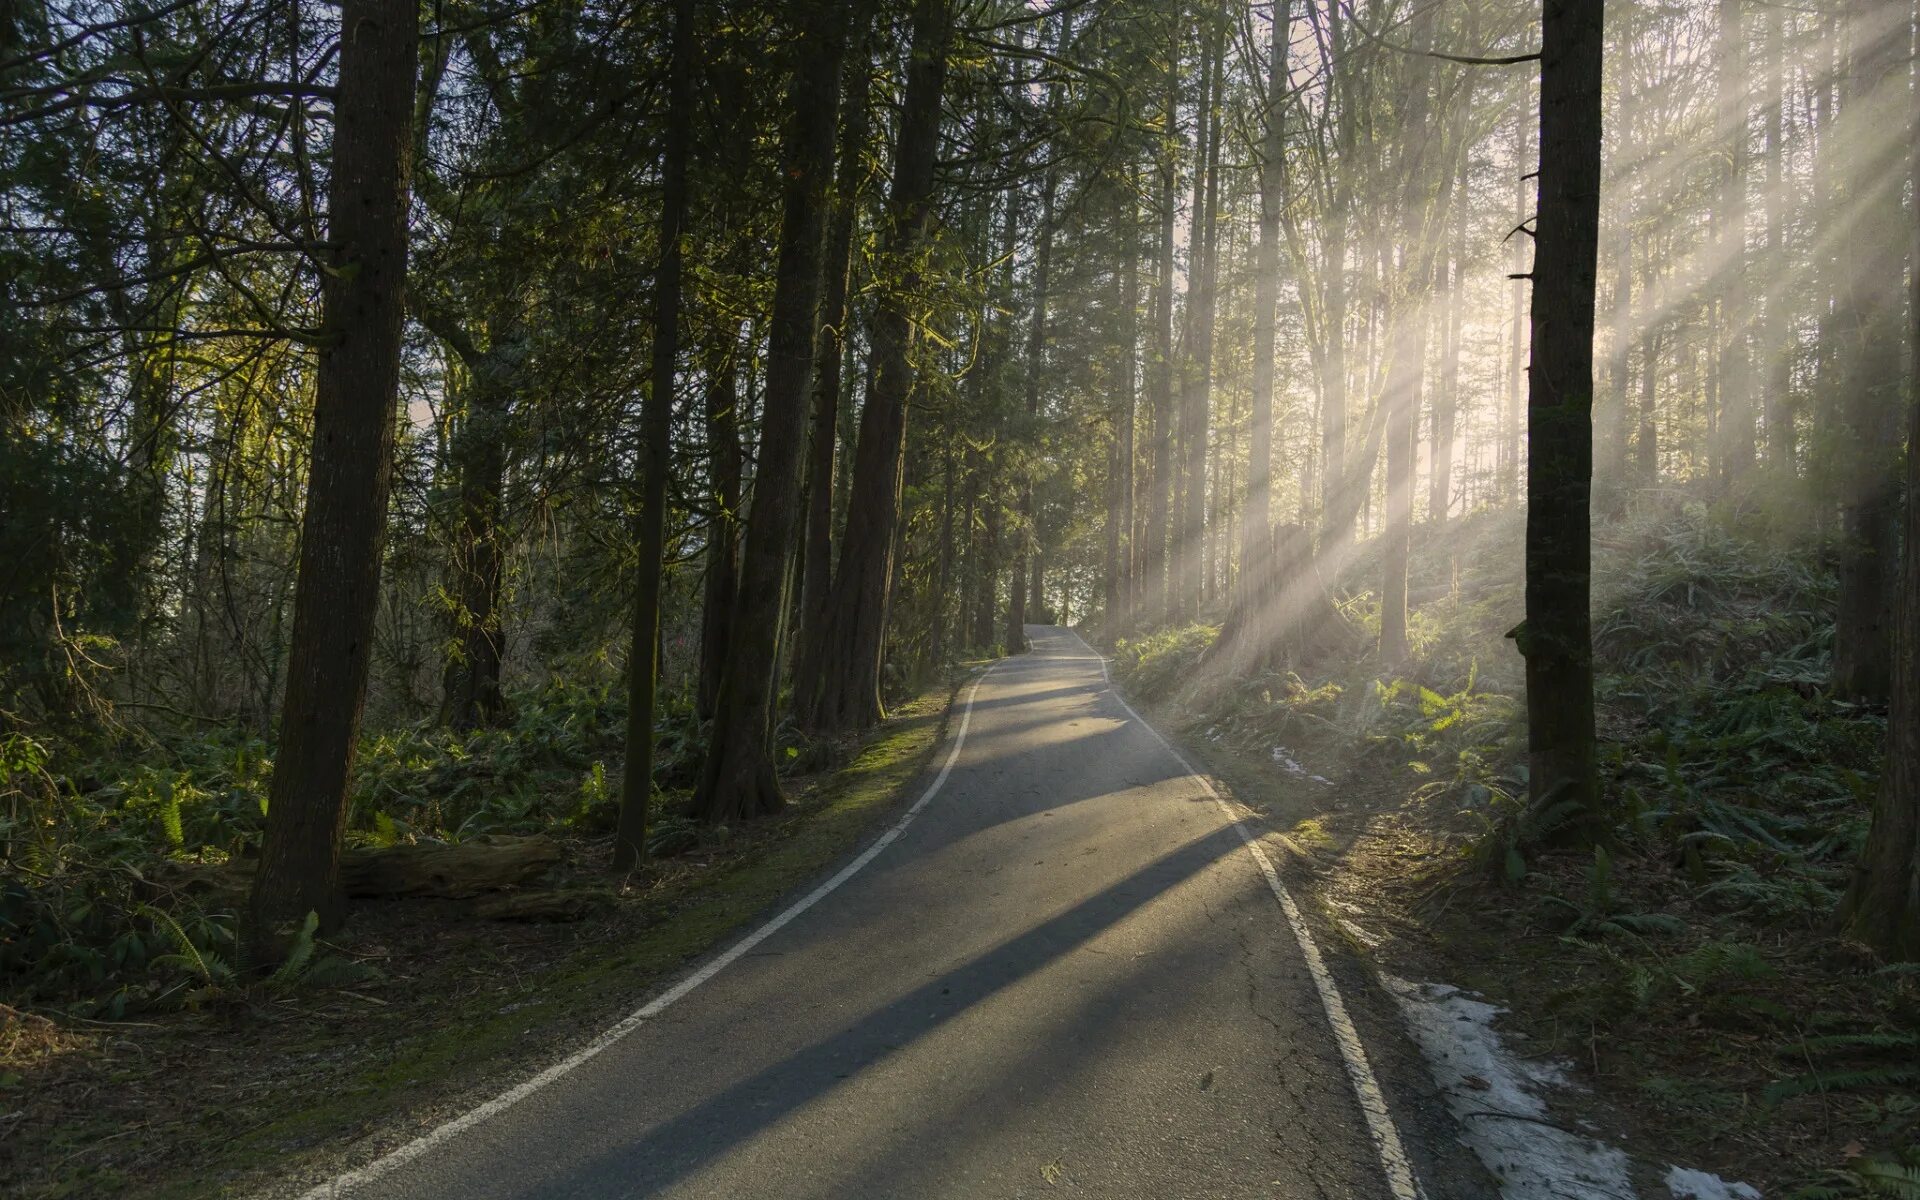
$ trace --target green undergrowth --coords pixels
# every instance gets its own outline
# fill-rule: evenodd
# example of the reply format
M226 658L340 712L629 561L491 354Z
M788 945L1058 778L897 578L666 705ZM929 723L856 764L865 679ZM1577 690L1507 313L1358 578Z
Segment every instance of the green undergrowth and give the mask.
M1832 917L1863 839L1885 731L1883 712L1834 700L1828 689L1835 585L1822 546L1809 536L1788 544L1758 522L1696 504L1659 504L1596 531L1594 629L1603 786L1622 814L1612 849L1586 859L1550 849L1566 810L1527 808L1522 664L1504 635L1521 617L1518 517L1489 512L1416 540L1411 661L1388 669L1376 661L1295 663L1237 678L1209 670L1210 626L1163 631L1118 646L1115 673L1137 695L1181 707L1194 726L1243 755L1345 770L1340 783L1385 779L1407 822L1432 838L1439 868L1382 867L1413 918L1444 945L1461 981L1495 994L1560 1053L1590 1064L1671 1131L1752 1152L1755 1174L1802 1196L1900 1195L1920 1132L1920 973L1884 963L1830 935ZM1365 548L1336 598L1365 631L1377 563Z
M109 1019L193 1003L232 981L237 913L170 885L176 866L244 862L258 852L274 769L269 744L240 726L138 728L121 725L78 739L13 732L0 737L0 1001ZM429 724L389 728L365 734L357 752L348 828L348 844L374 847L421 842L455 843L480 834L542 832L568 839L610 832L617 809L625 730L625 700L619 688L555 685L514 696L509 721L463 732ZM667 857L706 849L729 832L700 826L683 811L705 745L701 724L684 701L671 701L659 722L649 851ZM791 772L812 772L833 766L844 748L781 728L778 759Z
M220 1042L249 1043L251 1056L287 1067L240 1111L218 1098L225 1083L184 1089L207 1102L143 1146L144 1133L114 1147L113 1156L21 1196L137 1194L171 1197L247 1194L266 1172L284 1176L291 1156L358 1133L396 1113L506 1086L631 1010L647 990L831 867L874 829L925 765L944 728L951 688L944 684L902 707L892 720L851 749L840 768L818 776L784 813L657 866L649 882L585 926L546 927L539 954L448 914L423 913L412 930L351 922L338 948L350 955L410 946L386 977L353 988L379 1005L334 1001L321 989L287 993L283 1004L314 1010L309 1019L248 1022L237 1010L220 1019ZM204 1018L181 1014L163 1018L152 1038L176 1038L187 1065L166 1072L175 1085L197 1083L193 1073L206 1069ZM72 1141L84 1146L128 1126L125 1114L86 1110L83 1120L53 1121L40 1131L53 1151ZM166 1046L148 1043L140 1060L163 1061ZM368 1055L340 1053L347 1042L379 1048ZM246 1086L260 1088L263 1080L249 1071ZM383 910L397 913L413 902L398 901ZM341 1006L350 1011L351 1025L339 1025ZM90 1077L84 1072L68 1086L84 1087Z

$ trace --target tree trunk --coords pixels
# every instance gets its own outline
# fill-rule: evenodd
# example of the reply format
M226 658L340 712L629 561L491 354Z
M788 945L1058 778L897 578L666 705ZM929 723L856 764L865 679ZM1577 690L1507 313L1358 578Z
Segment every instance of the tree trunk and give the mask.
M1176 198L1181 144L1178 133L1179 69L1182 24L1179 3L1168 14L1170 28L1158 198L1160 226L1158 275L1155 282L1154 327L1155 344L1150 381L1150 423L1151 459L1140 608L1149 621L1165 621L1170 617L1169 506L1174 487L1172 446L1174 418L1173 279L1175 268L1175 238Z
M1203 584L1211 566L1205 560L1207 474L1216 288L1219 146L1221 129L1220 80L1224 63L1224 22L1217 12L1202 16L1203 56L1200 100L1196 110L1196 163L1190 263L1191 287L1188 312L1189 341L1181 406L1181 447L1184 457L1182 501L1170 585L1176 622L1196 616L1203 599Z
M1723 336L1718 363L1720 448L1717 457L1723 484L1734 484L1750 473L1755 459L1755 418L1748 338L1752 311L1748 301L1745 245L1748 161L1746 40L1744 36L1742 0L1720 0L1719 58L1720 64L1719 110L1726 125L1727 166L1716 211L1721 244L1719 303Z
M816 666L798 681L797 708L802 723L816 730L841 731L865 728L881 720L880 676L899 522L908 399L914 389L911 307L922 272L919 260L932 214L935 165L949 49L953 38L952 0L917 0L883 253L892 287L879 298L872 324L873 382L861 415L845 537L834 581L831 607Z
M1321 387L1321 525L1319 558L1335 562L1353 537L1352 514L1359 506L1350 502L1349 488L1363 491L1370 485L1367 479L1350 480L1346 474L1348 430L1348 368L1346 338L1348 319L1348 215L1352 189L1345 170L1335 167L1329 206L1322 222L1325 282L1324 352ZM1340 4L1329 3L1326 14L1332 61L1328 65L1335 84L1345 84L1351 76ZM1335 117L1335 163L1354 161L1355 100L1339 97ZM1336 94L1346 89L1337 86L1330 89Z
M1592 464L1593 343L1601 150L1602 0L1547 0L1542 21L1540 157L1532 305L1532 355L1529 376L1525 621L1516 634L1526 667L1531 802L1541 811L1564 804L1572 815L1558 826L1558 836L1587 841L1605 839L1610 827L1597 790L1590 612L1590 491Z
M865 44L848 58L842 91L845 110L839 138L820 318L820 345L816 358L806 482L807 521L805 535L799 658L804 665L814 662L814 641L827 626L831 600L834 511L834 463L843 367L848 341L846 335L852 314L848 302L854 233L857 227L859 191L863 181L871 112L868 102L870 59Z
M1628 439L1632 406L1631 357L1632 339L1632 232L1630 220L1623 214L1615 240L1612 328L1608 339L1607 376L1607 394L1611 408L1605 428L1604 457L1598 472L1601 484L1610 497L1625 486ZM1607 505L1617 509L1618 505L1610 498Z
M1519 496L1520 434L1527 387L1526 365L1528 329L1526 318L1526 279L1520 274L1526 270L1524 243L1517 237L1511 240L1513 250L1511 292L1511 315L1505 411L1500 424L1497 461L1499 477L1498 495L1504 503ZM1516 172L1514 200L1514 223L1517 228L1528 221L1526 179L1519 167L1528 161L1529 138L1520 108L1516 108L1513 149Z
M1134 433L1136 410L1138 259L1130 237L1119 277L1119 309L1122 315L1118 398L1115 406L1107 524L1107 568L1105 598L1105 631L1108 643L1127 633L1131 628L1132 570ZM1130 218L1137 218L1137 207L1130 212Z
M418 8L411 0L343 0L332 170L328 192L328 233L334 268L322 277L323 323L330 337L317 365L312 446L297 579L292 643L267 826L249 904L248 946L256 962L274 955L287 929L316 912L324 929L336 928L345 913L338 867L347 817L347 788L363 712L376 613L395 431L407 248L408 183L418 44Z
M1777 485L1792 480L1795 474L1796 444L1791 395L1791 318L1787 309L1786 285L1773 278L1765 297L1765 328L1760 340L1767 367L1765 410L1767 460ZM1785 261L1784 227L1786 200L1783 185L1783 159L1787 152L1783 127L1783 10L1777 5L1767 6L1765 52L1768 73L1767 136L1765 212L1768 262L1776 265Z
M1269 593L1270 551L1272 547L1271 479L1273 452L1273 408L1282 174L1285 149L1282 113L1287 85L1288 17L1277 7L1272 20L1263 134L1259 155L1259 240L1256 248L1248 476L1245 507L1242 515L1240 604L1243 612L1257 613Z
M1840 912L1847 931L1891 960L1920 961L1920 455L1910 448L1920 447L1920 361L1908 371L1906 502L1904 517L1904 555L1900 571L1885 766L1862 855ZM1909 313L1913 346L1920 347L1920 236L1914 236L1911 243L1916 267L1912 280ZM1911 178L1920 185L1920 139L1912 142ZM1905 42L1905 13L1896 27ZM1920 235L1920 221L1910 233Z
M1241 519L1240 574L1233 605L1218 640L1243 661L1250 651L1257 662L1265 659L1275 599L1271 497L1274 421L1273 406L1280 229L1285 145L1282 111L1287 84L1286 52L1290 15L1276 7L1271 27L1269 70L1263 116L1265 125L1259 149L1258 178L1259 224L1252 313L1253 351L1247 492Z
M944 439L940 452L942 457L942 495L937 564L932 598L933 612L930 621L930 641L926 666L937 671L945 661L948 601L953 575L955 487L956 459L952 438Z
M739 394L737 384L739 332L730 318L714 323L705 366L705 431L708 445L709 517L703 585L699 674L696 691L696 715L703 721L713 717L730 643L730 624L737 597L739 545L744 466L738 426Z
M768 362L757 467L742 554L739 589L732 621L732 646L723 671L712 729L692 807L703 820L718 823L766 815L785 804L772 761L770 732L781 613L795 531L803 435L816 348L825 225L833 167L837 103L850 14L848 0L811 0L795 14L801 26L795 46L782 151L782 217L768 345Z
M1404 133L1407 144L1400 167L1403 174L1399 221L1403 240L1398 299L1391 317L1388 376L1383 403L1387 404L1386 513L1379 657L1383 666L1402 663L1409 654L1407 593L1417 462L1417 427L1427 347L1427 308L1440 234L1428 196L1429 111L1430 58L1418 52L1409 65ZM1433 11L1425 8L1412 19L1413 48L1422 53L1432 45Z
M674 0L669 76L669 106L664 154L658 261L654 277L650 384L642 406L642 490L636 550L638 565L628 658L628 715L622 792L611 865L616 872L631 871L644 856L652 781L654 727L660 660L660 625L674 393L677 368L683 261L682 237L687 205L687 178L694 104L692 69L694 0Z
M986 311L981 318L987 341L978 369L979 391L975 394L983 410L993 408L984 402L989 390L999 388L1002 363L1010 344L1017 247L1022 224L1023 192L1017 180L1005 189L999 257L1000 269L987 298ZM1004 615L998 606L1000 533L1004 508L996 495L984 498L983 532L973 622L973 644L984 651L995 646L996 620ZM1003 444L1012 438L1006 413L994 416L995 439ZM984 452L974 451L980 462L976 473L986 487L994 468Z
M971 641L976 649L987 650L995 644L994 632L997 613L998 579L997 560L1000 525L1000 505L989 496L984 505L979 589L974 606Z
M1653 256L1649 253L1643 266L1641 293L1640 338L1641 367L1638 387L1639 398L1634 470L1636 483L1643 488L1655 487L1659 481L1660 450L1658 427L1658 372L1660 347L1654 298L1654 286L1657 280Z
M455 647L444 668L441 722L462 731L497 723L507 715L501 684L503 638L499 602L503 576L502 501L505 480L508 409L506 372L498 368L500 348L490 345L475 371L470 369L464 414L455 435L452 454L458 475L459 515L448 568L448 591L457 609L453 614Z
M1436 526L1443 526L1450 516L1454 494L1454 452L1460 395L1460 362L1468 247L1467 234L1471 156L1460 147L1457 178L1450 202L1453 207L1454 229L1451 250L1441 261L1446 303L1441 319L1443 327L1441 377L1432 409L1428 519Z
M1889 619L1897 564L1902 344L1902 256L1893 249L1905 240L1901 224L1903 177L1900 140L1886 133L1905 126L1907 9L1884 0L1854 0L1849 10L1852 54L1833 138L1835 151L1829 165L1843 172L1839 209L1850 214L1850 229L1836 252L1840 289L1835 322L1839 343L1840 388L1838 486L1842 501L1834 655L1834 688L1841 698L1872 703L1886 702L1890 689L1891 631Z
M1613 234L1613 296L1606 365L1607 414L1596 473L1605 507L1617 513L1623 503L1627 481L1628 434L1632 409L1631 361L1632 333L1634 214L1630 184L1620 184ZM1620 29L1615 33L1617 89L1620 104L1613 144L1620 147L1632 147L1636 121L1637 92L1631 68L1632 28L1624 9Z
M1036 234L1033 312L1024 383L1027 436L1037 436L1041 381L1045 370L1049 291L1058 172L1049 167L1043 184L1040 223ZM1036 612L1045 605L1039 594L1039 534L1034 481L1030 469L1024 478L1021 499L1023 525L1014 553L1006 635L1008 653L1019 653L1026 648L1024 629L1030 610ZM1030 589L1022 586L1028 570L1030 553L1035 580Z

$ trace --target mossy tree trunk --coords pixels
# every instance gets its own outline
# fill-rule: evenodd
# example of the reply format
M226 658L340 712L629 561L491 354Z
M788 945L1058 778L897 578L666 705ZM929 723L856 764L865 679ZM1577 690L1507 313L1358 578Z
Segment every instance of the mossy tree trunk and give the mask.
M805 482L807 511L803 557L798 661L801 671L817 670L819 635L827 627L832 600L835 451L848 330L852 315L849 300L852 254L859 209L859 192L865 180L870 118L870 59L865 44L845 64L843 91L844 112L836 157L834 190L827 242Z
M1180 53L1182 42L1181 4L1174 3L1168 12L1167 62L1161 138L1157 203L1159 220L1158 259L1153 308L1154 344L1149 370L1150 462L1139 613L1148 624L1167 618L1170 605L1169 568L1169 521L1173 484L1174 363L1173 312L1174 296L1176 199L1181 147L1178 131Z
M900 116L882 256L888 276L870 328L874 379L861 415L845 534L836 573L828 625L822 632L818 668L795 682L800 720L812 729L834 731L862 729L881 720L880 677L899 526L908 402L914 389L912 306L923 273L920 258L932 217L942 104L954 27L951 0L921 0L915 5L905 93Z
M663 161L658 263L654 276L650 382L642 407L642 486L637 545L638 566L629 645L626 756L612 862L615 871L630 871L644 856L652 781L654 728L660 661L660 625L674 396L677 369L683 264L683 245L693 110L694 0L674 0L669 72L669 104Z
M781 615L797 522L799 478L815 352L841 68L853 6L845 0L813 0L797 11L802 28L796 41L782 151L782 211L757 467L741 561L739 588L731 628L731 649L724 667L694 809L706 821L718 823L768 814L785 803L773 766L770 727Z

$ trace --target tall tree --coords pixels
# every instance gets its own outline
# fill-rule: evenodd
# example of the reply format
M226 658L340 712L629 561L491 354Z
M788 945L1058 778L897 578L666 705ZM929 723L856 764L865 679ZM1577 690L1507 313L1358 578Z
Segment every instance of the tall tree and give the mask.
M313 912L324 928L335 928L345 914L338 869L347 815L347 790L366 696L396 427L407 244L408 185L418 52L418 7L414 0L343 0L328 216L332 260L323 280L323 322L328 338L316 371L314 425L296 589L291 649L267 826L249 900L248 943L256 960L272 956L289 928Z
M1840 374L1836 434L1841 518L1838 552L1839 593L1834 636L1834 689L1842 698L1877 703L1887 700L1891 683L1891 602L1896 574L1900 476L1898 472L1903 262L1887 248L1900 244L1904 161L1899 140L1887 132L1903 128L1907 7L1887 0L1853 0L1846 10L1851 61L1842 78L1842 95L1828 168L1836 172L1837 204L1850 215L1851 227L1836 250L1839 287L1834 325Z
M1749 473L1755 458L1755 420L1748 340L1752 309L1747 300L1746 259L1745 251L1749 155L1747 52L1741 0L1720 0L1718 118L1726 150L1719 201L1714 210L1718 243L1720 284L1717 296L1720 344L1717 371L1720 402L1719 425L1722 439L1716 457L1722 482L1735 482Z
M1384 537L1379 652L1382 663L1399 663L1408 656L1407 575L1411 544L1416 462L1416 438L1427 347L1427 303L1440 237L1432 222L1429 112L1433 10L1421 9L1412 22L1413 54L1406 83L1407 97L1401 135L1399 222L1402 257L1395 286L1386 388L1382 401L1387 407L1386 526Z
M1030 438L1037 430L1047 345L1048 298L1055 231L1055 209L1059 179L1057 166L1051 163L1045 171L1041 197L1040 224L1036 234L1033 297L1024 379L1026 428ZM1005 641L1009 654L1026 649L1024 629L1030 611L1038 612L1044 602L1040 594L1042 573L1033 468L1029 466L1023 482L1021 496L1022 529L1013 558ZM1027 569L1031 555L1031 581Z
M815 353L826 217L832 177L840 76L852 11L848 0L812 0L795 11L800 30L794 45L782 148L782 213L757 464L730 637L733 646L723 673L693 809L709 822L724 822L773 812L784 804L770 748L773 692L786 581L795 530L801 459Z
M1272 543L1271 479L1273 456L1274 359L1275 355L1282 173L1285 148L1283 114L1286 101L1289 9L1288 0L1276 0L1271 15L1267 82L1262 107L1263 131L1258 153L1259 226L1254 268L1253 352L1247 496L1242 515L1241 548L1240 624L1255 618L1269 596Z
M1140 608L1152 620L1164 619L1171 606L1169 543L1170 500L1173 494L1174 354L1173 321L1176 211L1181 142L1179 132L1179 74L1183 26L1180 3L1173 4L1169 11L1158 161L1157 211L1159 230L1153 310L1154 342L1149 375L1149 427L1150 459Z
M739 332L731 315L716 314L706 333L702 367L709 492L707 497L708 515L702 586L700 660L695 699L696 714L704 720L713 717L730 645L730 624L737 599L741 507L744 496L744 457L740 443Z
M614 871L629 871L644 857L649 806L653 782L653 741L659 673L659 638L675 384L677 372L683 262L682 232L687 210L687 182L693 115L693 0L674 0L669 72L669 90L657 264L653 281L651 375L641 414L641 503L636 540L637 572L628 658L628 715L625 766L612 863Z
M1134 589L1134 476L1137 380L1138 306L1138 258L1134 226L1138 208L1130 206L1126 215L1124 260L1116 274L1118 293L1116 306L1121 318L1119 383L1112 416L1112 446L1106 535L1107 555L1104 606L1107 638L1113 640L1131 630Z
M1862 854L1841 909L1842 923L1850 932L1892 959L1920 961L1920 452L1920 347L1920 268L1913 271L1909 308L1910 333L1916 357L1908 372L1906 483L1903 538L1905 549L1900 570L1885 765ZM1920 138L1911 139L1910 179L1920 185ZM1920 213L1918 209L1910 241L1915 264L1920 264ZM1920 131L1920 96L1915 96L1913 128ZM1903 41L1905 13L1901 11L1898 24Z
M1542 809L1563 804L1571 815L1559 826L1568 836L1602 839L1609 830L1597 787L1593 664L1590 617L1593 348L1601 160L1604 9L1602 0L1546 0L1542 19L1540 149L1531 310L1532 346L1528 385L1528 443L1525 618L1515 635L1525 660L1531 802Z
M510 420L509 392L515 382L515 364L524 354L524 341L497 327L489 335L487 349L480 349L456 329L442 328L442 337L456 347L466 368L464 385L455 393L463 408L451 445L458 511L448 571L450 600L455 611L455 646L444 669L441 720L452 728L465 730L496 723L507 711L501 681L504 644L500 598L505 570L503 516Z
M873 379L861 416L844 541L834 577L833 603L816 665L799 679L798 713L807 726L825 731L866 728L881 718L880 678L899 524L908 403L916 385L911 305L924 268L920 258L929 235L935 200L935 172L948 59L954 33L951 0L916 0L905 91L900 115L882 258L886 281L871 323Z
M1512 248L1510 320L1508 326L1505 404L1499 424L1497 448L1498 494L1502 499L1514 499L1519 493L1521 437L1527 387L1525 366L1529 333L1527 318L1527 291L1524 241L1510 232L1508 241ZM1530 145L1522 106L1515 106L1512 157L1514 169L1513 223L1516 230L1528 224L1526 174L1520 167L1528 161Z
M1789 340L1790 320L1786 279L1775 279L1763 295L1764 323L1759 342L1767 370L1764 412L1768 461L1777 484L1786 484L1795 476L1797 452L1791 390L1793 356ZM1786 190L1784 184L1784 165L1789 152L1785 142L1783 77L1785 70L1783 40L1783 9L1777 5L1767 5L1764 50L1767 74L1765 181L1764 204L1768 263L1779 264L1785 261Z
M817 352L805 482L807 511L803 560L801 645L800 662L811 663L817 659L816 642L829 624L833 565L834 465L843 375L852 310L849 301L854 234L858 223L860 191L865 182L871 107L869 103L871 63L866 42L847 58L843 88L844 111L836 159L833 205L829 219L820 325L821 344Z
M1220 13L1202 8L1199 23L1201 66L1200 92L1195 111L1196 151L1189 262L1190 288L1186 322L1187 342L1180 407L1181 483L1170 605L1177 620L1198 614L1208 570L1205 558L1207 479L1211 393L1213 380L1218 246L1219 163L1223 127L1220 96L1223 91L1225 23Z

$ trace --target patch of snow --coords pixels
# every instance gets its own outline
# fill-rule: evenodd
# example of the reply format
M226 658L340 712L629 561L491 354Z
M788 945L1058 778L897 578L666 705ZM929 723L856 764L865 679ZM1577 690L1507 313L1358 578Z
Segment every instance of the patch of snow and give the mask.
M1313 782L1325 785L1331 785L1332 781L1326 777L1310 772L1308 768L1301 763L1283 746L1276 746L1271 749L1271 759L1291 774L1307 778Z
M1368 948L1377 948L1381 943L1381 939L1368 931L1354 921L1336 915L1332 918L1347 934Z
M1705 1171L1670 1166L1665 1178L1666 1185L1676 1200L1762 1200L1762 1193L1750 1185L1742 1182L1730 1183L1719 1176Z
M1552 1123L1542 1091L1568 1084L1567 1072L1558 1064L1523 1060L1508 1051L1492 1024L1502 1010L1449 986L1411 982L1381 974L1468 1144L1500 1183L1503 1200L1565 1200L1569 1195L1609 1200L1636 1200L1627 1157L1621 1150Z

